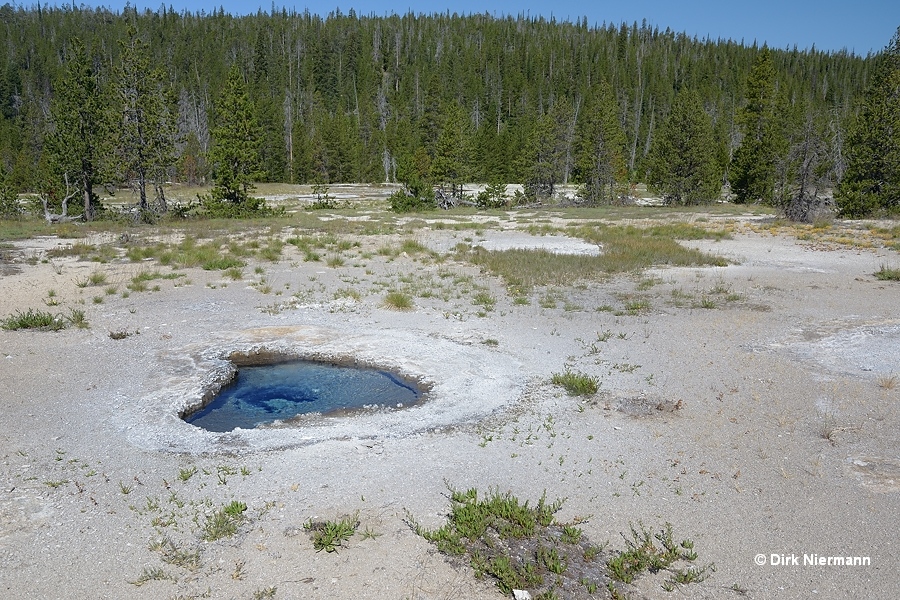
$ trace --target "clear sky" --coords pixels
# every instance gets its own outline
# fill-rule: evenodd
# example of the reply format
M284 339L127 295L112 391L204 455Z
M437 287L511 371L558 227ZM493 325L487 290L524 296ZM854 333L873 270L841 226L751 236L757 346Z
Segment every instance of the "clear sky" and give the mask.
M808 48L813 45L820 50L848 50L864 55L870 51L877 52L886 46L900 24L900 0L754 0L738 2L731 0L619 0L615 1L567 0L491 0L479 2L472 0L343 0L308 0L299 2L274 2L279 10L282 6L325 16L339 8L345 14L352 8L360 16L373 14L379 16L393 14L447 12L463 14L488 13L498 16L522 14L573 21L587 16L589 24L646 22L662 31L667 28L693 36L729 39L750 44L755 40L776 48ZM211 12L221 6L230 14L245 14L272 10L272 0L131 0L130 5L155 10L164 4L182 10ZM120 10L125 4L125 0L89 0L86 4ZM31 0L19 0L19 4L29 6ZM56 0L48 4L67 4Z

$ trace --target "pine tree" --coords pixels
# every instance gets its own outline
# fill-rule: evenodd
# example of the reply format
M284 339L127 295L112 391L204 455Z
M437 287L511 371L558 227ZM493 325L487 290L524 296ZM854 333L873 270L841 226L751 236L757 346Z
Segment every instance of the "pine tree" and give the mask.
M253 62L253 71L254 81L252 98L256 112L256 119L261 133L260 154L259 162L263 181L283 181L287 179L288 171L288 159L285 138L285 122L282 110L282 99L274 88L275 78L270 65L270 53L266 42L268 35L262 27L257 33Z
M105 62L120 59L116 42L132 23L146 40L151 65L163 68L179 93L177 150L180 157L192 132L202 152L187 158L200 164L211 147L210 129L221 125L211 106L221 97L230 65L237 62L245 76L261 130L260 167L268 179L311 178L314 165L326 165L326 174L348 180L395 179L398 160L423 146L433 158L449 106L458 106L466 116L474 143L468 178L525 182L529 175L527 143L538 117L548 112L567 126L561 143L566 155L557 178L562 182L579 155L570 130L574 120L580 130L588 99L602 79L609 82L628 141L626 159L643 178L651 145L680 88L696 90L715 125L719 148L725 140L729 161L743 138L749 140L739 155L746 185L771 176L751 170L771 166L756 149L737 115L748 94L748 75L760 50L734 42L701 40L669 30L662 32L637 24L587 27L584 23L514 17L430 15L350 16L333 13L327 17L282 11L233 17L218 9L212 13L176 13L169 9L119 12L67 5L60 8L1 7L0 38L0 154L18 191L37 187L47 136L51 134L47 109L67 66L59 41L80 37L88 48L104 49L92 58L104 85L111 78ZM840 52L772 50L769 54L779 98L809 102L817 119L834 110L835 122L846 119L878 59ZM748 190L747 200L782 198L786 145L775 150L775 184L761 192ZM796 142L803 126L802 120L791 124ZM322 124L340 125L336 131L312 130ZM116 156L103 154L111 164Z
M94 68L85 46L77 37L70 44L64 73L55 86L55 95L50 106L50 117L53 128L47 139L47 151L56 187L64 179L72 182L80 191L83 199L84 219L91 220L99 203L95 188L111 179L108 174L110 127L109 108L99 80L99 74Z
M547 113L536 120L529 136L524 156L526 177L524 184L524 190L527 198L540 200L552 198L556 187L562 180L562 171L561 166L564 160L564 149L560 143L559 131L556 122L551 114Z
M747 103L738 116L743 136L741 145L734 154L731 169L731 188L738 203L755 202L774 203L776 195L776 177L775 166L783 147L777 120L776 73L771 54L767 47L763 47L747 79Z
M879 210L894 211L900 209L900 27L879 59L871 84L866 93L863 105L849 132L845 147L847 163L846 173L835 197L836 204L842 216L856 218L872 214Z
M276 104L277 99L270 94L262 94L257 97L254 103L257 111L257 121L260 126L261 135L260 154L260 168L263 174L262 178L266 181L283 181L287 180L288 163L287 150L285 142L284 121L281 111L281 107Z
M214 187L211 191L211 198L214 202L229 203L235 205L247 205L247 208L258 208L259 203L251 200L250 193L255 190L254 182L262 176L259 164L259 156L261 137L255 118L254 106L249 96L239 68L236 63L230 69L222 95L216 108L217 126L212 130L213 142L209 157L213 170Z
M627 180L627 168L625 156L626 137L619 118L616 102L610 86L605 80L598 85L593 96L586 106L580 123L578 135L578 157L576 165L576 176L581 185L579 195L588 205L616 203L625 193L624 185Z
M431 167L433 181L441 185L450 184L452 196L459 197L464 182L469 175L470 161L472 150L471 137L465 113L458 104L452 104L448 110L438 136L435 146L435 153Z
M0 163L0 219L13 219L18 218L21 212L17 194L10 186L8 182L8 175L4 166Z
M668 204L689 205L713 201L718 197L721 189L721 173L717 162L712 124L695 92L686 90L676 96L671 113L654 140L650 157L650 175L648 183L655 192L661 193Z
M197 185L204 181L206 172L206 160L196 133L192 131L186 137L184 141L182 150L177 165L177 173L180 180L190 185Z
M170 170L175 164L175 123L170 110L172 103L171 93L166 86L163 72L150 66L149 50L146 43L139 37L135 28L129 27L127 39L121 42L122 50L121 62L117 70L116 89L119 103L120 117L116 128L120 174L137 192L139 199L139 213L142 219L149 219L152 212L165 212L167 208L163 185L169 178ZM155 192L155 205L152 210L147 195L147 185L152 185Z

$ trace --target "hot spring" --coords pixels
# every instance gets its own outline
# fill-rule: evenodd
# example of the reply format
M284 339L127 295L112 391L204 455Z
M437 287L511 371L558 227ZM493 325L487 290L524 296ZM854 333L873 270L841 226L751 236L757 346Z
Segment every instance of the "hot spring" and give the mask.
M272 364L240 366L232 382L228 384L204 407L184 417L186 422L210 431L225 432L238 428L249 429L276 422L288 422L301 416L311 414L330 415L351 414L358 411L384 409L396 409L414 405L422 398L423 392L414 384L390 372L372 368L361 368L304 360L296 360Z

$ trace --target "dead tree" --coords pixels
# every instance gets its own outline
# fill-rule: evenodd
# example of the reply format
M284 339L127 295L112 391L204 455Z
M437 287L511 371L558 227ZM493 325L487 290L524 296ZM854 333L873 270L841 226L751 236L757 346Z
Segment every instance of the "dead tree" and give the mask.
M818 192L821 185L826 182L827 175L823 174L823 165L827 160L828 151L824 139L817 130L811 114L807 114L802 138L789 152L788 160L795 162L797 171L795 184L791 194L783 209L786 217L793 221L809 223L832 214L832 210L827 199L820 198Z
M438 207L445 210L455 207L458 203L456 198L452 193L448 195L443 187L438 187L435 191L435 197Z
M50 213L47 196L44 194L40 194L40 198L43 205L45 218L48 224L70 222L82 220L83 214L72 216L67 215L67 202L77 194L78 190L71 191L67 173L64 175L66 186L66 195L62 201L62 210L61 214Z

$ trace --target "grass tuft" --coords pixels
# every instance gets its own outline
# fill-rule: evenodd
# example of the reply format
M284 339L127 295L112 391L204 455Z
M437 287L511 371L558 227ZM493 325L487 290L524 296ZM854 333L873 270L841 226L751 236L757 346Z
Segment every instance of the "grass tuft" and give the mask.
M242 502L237 501L233 501L207 517L207 520L203 527L202 535L202 539L206 541L214 541L219 539L231 537L237 532L238 528L245 518L244 513L247 509L247 505Z
M900 281L900 268L892 267L882 264L879 270L874 273L874 275L878 280L887 281Z
M411 310L413 307L413 302L411 297L405 293L397 291L392 291L385 295L384 302L385 306L390 309L404 311Z
M142 573L135 581L128 582L135 586L139 587L151 581L167 580L176 581L175 577L167 573L164 569L157 567L145 567Z
M327 552L335 552L347 541L354 535L360 524L357 514L346 517L338 521L334 521L314 522L310 521L303 526L306 530L311 532L314 549L318 552L324 550Z
M885 375L878 378L877 383L880 388L887 390L892 390L896 388L900 382L900 378L896 375L892 374L893 375Z
M180 546L167 537L163 537L162 539L151 542L149 549L160 553L162 561L168 564L175 566L180 567L192 572L198 571L202 565L199 549L187 550L182 549Z
M86 319L85 312L80 309L70 308L70 314L66 318L72 325L80 329L84 329L89 327L88 321Z
M583 373L566 370L565 372L552 374L551 383L563 387L569 395L576 396L587 396L595 394L598 391L600 382L598 378Z

